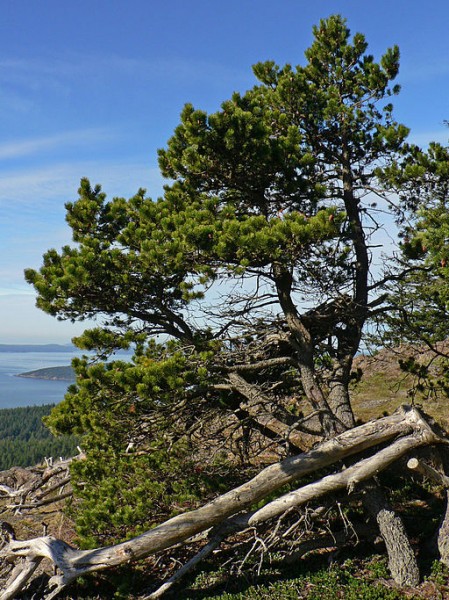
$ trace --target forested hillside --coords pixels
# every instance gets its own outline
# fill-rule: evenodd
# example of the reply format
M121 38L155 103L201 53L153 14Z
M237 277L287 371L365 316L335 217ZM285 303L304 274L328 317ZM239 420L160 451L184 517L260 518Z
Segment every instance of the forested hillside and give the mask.
M56 367L50 367L38 369L19 374L18 377L26 378L43 379L50 380L71 381L75 381L75 375L73 370L71 366L58 366Z
M29 466L39 463L46 457L68 457L77 453L76 447L77 443L76 437L71 435L53 436L47 428L42 424L42 418L49 414L54 405L43 405L0 410L0 470L4 470L14 466Z

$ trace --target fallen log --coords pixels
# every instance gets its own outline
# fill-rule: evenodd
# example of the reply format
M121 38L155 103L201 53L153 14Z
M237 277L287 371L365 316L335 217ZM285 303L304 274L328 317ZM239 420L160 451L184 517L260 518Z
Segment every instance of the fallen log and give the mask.
M177 515L153 529L137 537L117 545L84 551L78 550L62 541L49 536L24 541L12 540L0 551L0 559L39 562L44 558L50 559L56 569L56 574L49 581L46 600L53 598L79 576L143 558L177 544L184 543L193 536L208 529L221 526L232 530L258 525L283 513L293 506L298 506L327 494L346 489L351 493L358 484L371 478L413 449L420 446L447 442L433 432L417 409L403 406L398 412L347 431L309 451L269 466L248 482L218 497L204 506L190 512ZM253 505L288 483L292 483L304 476L372 447L393 441L389 446L341 471L328 475L317 481L304 486L270 502L258 510L247 512ZM18 588L18 572L13 572L5 586L0 600L11 600L19 589L24 589L26 581Z

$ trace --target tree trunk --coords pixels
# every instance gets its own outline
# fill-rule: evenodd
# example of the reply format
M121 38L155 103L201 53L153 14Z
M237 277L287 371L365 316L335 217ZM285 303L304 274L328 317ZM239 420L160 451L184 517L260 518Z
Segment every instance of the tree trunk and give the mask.
M337 379L329 381L329 397L328 399L329 405L332 411L338 418L343 425L348 429L354 427L355 423L355 419L352 410L349 394L349 386L347 381ZM344 379L343 374L340 379Z
M440 554L440 559L445 565L449 567L449 491L446 491L446 508L445 515L439 528L437 542L438 546L438 550Z
M385 543L387 551L390 571L393 578L398 585L416 586L420 580L420 576L417 561L401 519L391 508L388 504L379 486L373 482L365 486L363 504L376 521L378 525L380 533Z
M274 279L280 305L284 313L287 325L292 335L292 345L296 351L296 361L300 372L303 391L313 410L318 411L323 432L326 438L330 438L342 432L345 428L338 420L337 416L332 413L325 395L318 382L314 367L313 339L311 334L298 312L291 295L293 280L292 273L279 263L273 263Z

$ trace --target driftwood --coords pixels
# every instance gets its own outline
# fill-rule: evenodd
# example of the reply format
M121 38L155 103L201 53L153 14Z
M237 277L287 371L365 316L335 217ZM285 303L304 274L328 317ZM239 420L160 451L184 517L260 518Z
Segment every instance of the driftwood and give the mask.
M25 587L40 562L45 558L53 563L56 574L49 580L45 599L53 598L79 576L143 558L178 544L186 543L195 535L210 530L208 544L175 577L177 579L194 566L231 534L249 527L255 528L268 520L277 518L293 507L297 507L326 495L345 490L351 493L401 457L421 446L447 442L431 430L417 409L404 407L393 415L376 420L344 432L309 451L269 466L248 482L216 498L206 505L190 512L177 515L153 529L133 539L113 546L81 551L51 536L22 541L10 539L0 551L0 559L17 562L3 589L0 600L10 600ZM304 476L366 450L386 443L390 444L370 456L271 501L257 511L250 508L286 484L295 482ZM172 580L148 598L157 598L173 584ZM391 547L393 557L398 548Z

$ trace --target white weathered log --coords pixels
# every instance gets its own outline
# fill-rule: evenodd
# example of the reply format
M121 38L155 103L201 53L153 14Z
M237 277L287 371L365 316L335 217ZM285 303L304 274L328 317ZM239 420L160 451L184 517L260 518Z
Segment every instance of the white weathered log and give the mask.
M19 592L23 589L34 573L42 560L42 557L29 557L17 564L11 573L5 588L0 597L3 600L13 600Z
M346 488L350 494L358 484L373 477L410 451L420 446L437 442L436 436L429 437L429 433L417 433L397 440L387 447L368 458L364 459L340 472L329 475L318 481L304 486L273 501L257 511L249 520L249 526L255 526L262 522L280 515L287 510L300 505L329 493L338 491Z
M16 490L13 488L9 486L5 485L1 484L3 485L0 485L0 493L12 498L16 497L21 495L21 490Z
M218 525L230 517L248 509L252 505L283 486L317 470L376 445L386 442L399 435L412 434L398 440L372 457L364 460L340 473L336 473L270 503L263 508L248 516L247 523L256 524L280 514L291 506L296 506L329 492L344 488L352 489L357 483L371 477L408 451L421 445L442 442L432 431L416 409L404 407L396 413L345 432L307 452L268 467L247 483L218 497L208 504L191 512L178 515L153 529L131 540L112 546L93 550L79 551L59 540L49 537L25 541L12 541L0 551L0 557L45 557L50 559L59 570L58 574L51 578L50 584L60 591L75 578L87 573L108 568L144 557L183 542L197 533ZM8 598L0 596L1 600Z

